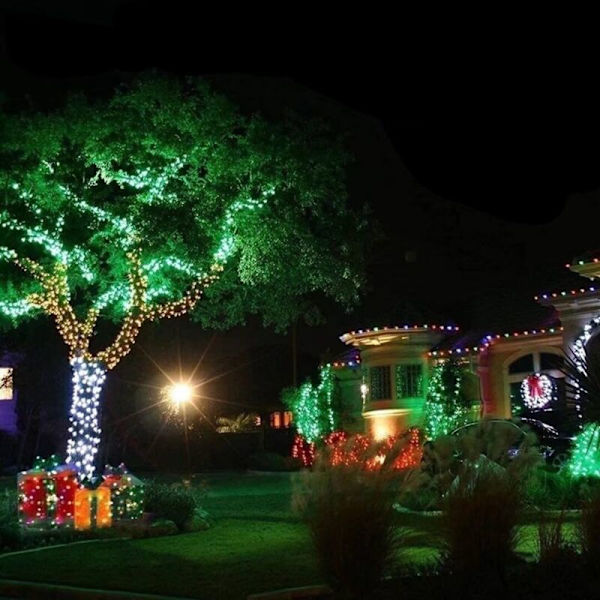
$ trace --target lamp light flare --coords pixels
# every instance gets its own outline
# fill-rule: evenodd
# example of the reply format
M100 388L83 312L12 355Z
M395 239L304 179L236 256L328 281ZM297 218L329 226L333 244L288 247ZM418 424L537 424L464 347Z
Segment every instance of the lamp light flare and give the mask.
M194 395L193 387L187 383L180 382L172 385L167 388L168 397L172 404L176 405L178 407L191 401L191 400Z

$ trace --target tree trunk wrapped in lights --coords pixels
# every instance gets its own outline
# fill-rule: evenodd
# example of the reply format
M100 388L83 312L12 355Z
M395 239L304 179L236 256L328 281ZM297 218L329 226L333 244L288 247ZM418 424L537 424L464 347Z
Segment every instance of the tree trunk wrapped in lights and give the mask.
M256 116L244 116L199 79L180 80L144 77L120 88L111 99L90 103L74 97L60 110L17 115L0 112L0 187L2 195L0 214L0 316L13 323L41 312L51 317L68 348L73 372L73 394L68 457L79 467L81 479L93 479L100 433L101 390L106 376L132 348L144 323L191 313L202 297L202 309L193 313L206 327L227 327L243 322L248 313L262 314L264 322L282 330L301 316L315 315L315 292L348 306L356 301L362 280L366 224L361 214L348 208L345 186L347 156L339 138L322 122L290 118L275 124ZM118 326L111 344L97 349L93 338L100 322Z

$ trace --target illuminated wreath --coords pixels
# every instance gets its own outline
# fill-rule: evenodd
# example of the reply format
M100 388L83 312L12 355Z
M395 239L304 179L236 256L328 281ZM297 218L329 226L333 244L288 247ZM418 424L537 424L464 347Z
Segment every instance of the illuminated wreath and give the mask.
M551 379L547 375L541 374L531 374L522 381L521 390L523 401L526 407L530 409L536 409L544 407L552 398L553 394L553 384Z

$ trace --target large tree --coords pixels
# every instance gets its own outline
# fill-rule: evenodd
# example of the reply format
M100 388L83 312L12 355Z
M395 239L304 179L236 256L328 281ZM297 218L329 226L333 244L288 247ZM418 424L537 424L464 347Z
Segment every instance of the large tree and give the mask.
M361 234L363 218L348 206L346 188L347 156L340 141L323 122L292 116L274 123L255 115L245 115L200 79L178 80L151 75L119 88L109 99L90 101L81 96L72 97L59 109L44 112L0 112L0 313L11 323L42 313L51 316L68 349L73 372L73 387L67 459L77 465L83 478L92 478L100 433L99 423L100 395L105 376L130 350L143 323L192 312L207 326L239 324L247 313L261 313L266 324L282 327L315 303L315 293L344 304L355 302L361 282L362 263ZM113 323L113 338L100 348L97 332L106 330L105 323Z

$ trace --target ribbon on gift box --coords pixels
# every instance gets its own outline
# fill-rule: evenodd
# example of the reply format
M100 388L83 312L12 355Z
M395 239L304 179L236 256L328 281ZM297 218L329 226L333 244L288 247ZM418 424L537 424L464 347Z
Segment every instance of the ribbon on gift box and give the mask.
M50 457L46 458L42 458L39 456L36 457L33 464L32 469L36 470L43 470L49 472L53 471L61 464L61 460L59 456L53 453Z
M94 490L86 488L80 488L75 491L74 512L74 520L75 528L80 530L84 529L88 529L93 526L97 528L110 527L112 522L111 507L111 490L107 487L100 487Z
M55 490L57 498L57 503L54 520L58 524L63 524L70 522L74 519L74 504L76 491L79 487L78 476L77 470L71 465L60 465L53 473L53 477L55 484Z

